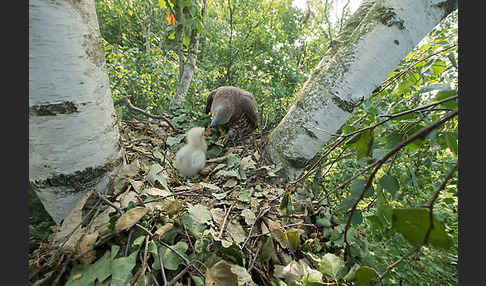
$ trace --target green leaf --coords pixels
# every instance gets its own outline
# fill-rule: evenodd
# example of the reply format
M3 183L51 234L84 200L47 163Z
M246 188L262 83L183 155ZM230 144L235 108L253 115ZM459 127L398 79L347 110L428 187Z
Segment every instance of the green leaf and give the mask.
M210 268L206 273L206 285L212 285L216 286L220 285L237 286L238 284L238 278L236 274L232 272L231 264L223 260L221 260Z
M442 60L441 59L437 59L434 63L430 68L431 71L436 75L438 75L444 71L446 67L446 63Z
M417 116L413 113L407 113L400 116L396 117L395 117L390 120L394 121L409 120L416 118L415 117Z
M358 225L362 223L363 219L362 212L359 210L354 210L353 215L351 219L351 224L356 225Z
M147 175L146 176L146 180L148 180L153 186L158 181L159 183L167 189L168 187L166 174L165 174L161 165L157 163L156 163L151 166L149 171Z
M241 160L238 155L237 155L233 153L229 153L226 158L227 168L230 169L235 168L233 167L238 167L241 161Z
M446 134L445 132L445 137L447 144L448 147L455 156L458 156L458 146L457 133L455 132L447 132Z
M159 5L161 9L165 9L166 8L166 4L165 0L158 0Z
M449 90L444 90L438 91L433 100L431 101L436 102L437 102L453 96L456 94L456 91L451 89L447 89ZM453 100L450 100L445 102L439 105L445 108L454 109L458 108L457 98Z
M357 158L358 160L365 157L369 157L371 154L371 149L373 141L373 137L372 134L373 130L369 129L361 133L359 138L356 142L352 144L357 153Z
M388 224L390 221L391 223L392 208L388 205L383 196L382 191L379 191L377 197L377 203L376 214L382 224Z
M385 190L391 194L393 197L395 194L399 189L399 181L394 177L390 175L386 174L380 178L379 183L383 188Z
M383 225L378 216L376 215L369 215L371 216L367 216L366 219L373 230L381 230L383 229Z
M331 253L326 253L321 259L319 266L319 271L325 275L332 278L336 280L341 278L344 276L345 266L344 261L339 257Z
M280 210L281 210L283 214L290 215L292 214L294 210L293 209L291 196L291 192L289 190L285 192L280 204Z
M416 177L415 172L415 170L413 166L411 165L410 164L408 169L414 188L418 190L419 188Z
M212 225L211 218L212 220L212 215L208 209L204 206L199 204L195 206L189 204L188 213L184 214L181 221L187 229L189 233L193 235L197 238L199 238L202 236L202 232L207 228L207 225Z
M162 258L163 264L165 269L170 270L177 270L184 261L176 254L168 248L162 246L160 247ZM180 241L175 244L176 245L170 246L175 250L182 255L186 252L188 248L188 244L182 241ZM153 254L154 261L152 265L153 270L160 270L160 264L158 254Z
M94 269L93 274L98 280L99 281L103 281L108 278L111 274L111 255L109 250L107 250L104 255L104 256L99 259L94 263L92 268Z
M261 252L261 257L263 262L268 263L268 262L273 254L275 253L275 250L272 236L268 236L266 240L262 247Z
M133 252L133 253L126 257L123 257L113 260L111 264L111 274L112 272L111 286L126 286L132 277L132 269L135 267L138 250Z
M166 140L166 143L168 146L172 146L179 143L184 140L185 136L185 134L179 134L173 137L171 136L168 136Z
M190 37L186 36L183 37L183 42L184 46L188 47L190 43Z
M391 133L385 137L386 144L386 148L391 149L393 148L403 141L403 137L401 134L397 133Z
M360 194L365 186L366 182L366 180L362 179L357 179L351 184L350 189L351 196L350 196L354 201L358 199L360 195ZM368 188L365 192L363 197L366 198L371 196L372 194L371 187L368 187Z
M226 247L221 244L220 250L226 257L230 259L235 263L239 265L243 266L245 262L243 253L241 247L236 243L232 243L230 246Z
M70 286L93 286L96 278L91 275L87 275L86 271L87 273L92 265L76 264L71 271L70 276L67 281L65 285Z
M422 243L429 228L430 224L429 210L425 208L397 208L392 210L392 229L397 232L402 234L405 238L413 244L418 245ZM433 246L446 249L450 248L452 245L452 240L449 235L445 232L441 223L436 218L433 214L433 228L430 234L428 242Z
M362 266L356 271L355 275L354 280L356 286L367 286L371 285L371 281L376 277L376 275L375 271L371 268L367 266Z

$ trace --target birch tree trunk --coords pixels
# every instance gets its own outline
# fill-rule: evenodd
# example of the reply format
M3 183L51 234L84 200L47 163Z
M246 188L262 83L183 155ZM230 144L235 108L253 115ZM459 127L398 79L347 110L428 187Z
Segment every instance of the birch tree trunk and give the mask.
M336 49L329 49L304 85L287 114L269 136L264 151L265 158L274 163L282 163L281 175L295 180L301 173L306 164L330 139L330 133L334 133L344 125L353 111L387 76L414 47L445 17L457 8L457 0L364 0L350 19L337 39Z
M172 99L169 108L173 111L181 107L191 83L196 65L197 53L199 45L199 41L200 35L196 28L192 30L187 55L188 56L184 57L183 50L183 41L182 37L183 31L182 23L184 19L181 9L180 13L176 11L176 19L179 25L176 35L176 39L178 43L177 53L179 57L180 70L179 75L179 82L176 91L176 95ZM206 6L206 0L203 0L203 4L201 10L201 17L204 17ZM176 6L180 8L180 0Z
M119 133L105 63L104 53L95 8L94 0L66 1L29 0L29 181L37 187L38 195L45 208L57 224L64 219L80 197L89 190L105 191L111 175L123 164Z
M192 31L190 45L186 61L183 65L182 71L178 85L176 91L176 95L172 100L170 106L170 110L175 110L181 107L182 103L189 88L194 74L194 70L196 66L196 60L199 38L196 31Z

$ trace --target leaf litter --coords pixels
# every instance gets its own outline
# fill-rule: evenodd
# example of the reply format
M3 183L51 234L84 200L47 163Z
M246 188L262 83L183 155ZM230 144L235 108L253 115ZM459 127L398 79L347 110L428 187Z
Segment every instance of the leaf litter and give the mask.
M107 193L95 195L91 192L80 200L71 213L43 247L34 251L29 261L29 279L36 285L51 285L56 277L66 285L160 285L163 280L170 284L191 282L196 285L274 285L290 285L298 280L314 283L327 283L346 274L346 268L338 256L326 256L320 260L317 251L335 251L337 246L328 239L333 225L326 224L327 233L318 233L311 209L313 196L309 186L298 184L291 200L300 214L287 216L280 211L280 201L286 190L286 183L276 175L282 166L266 164L260 152L262 140L253 134L254 141L248 140L225 147L212 138L207 139L209 149L216 147L225 152L224 156L211 159L197 176L182 178L173 164L175 155L185 137L159 125L155 119L144 121L122 122L121 134L128 164L122 167ZM43 260L32 259L42 253Z

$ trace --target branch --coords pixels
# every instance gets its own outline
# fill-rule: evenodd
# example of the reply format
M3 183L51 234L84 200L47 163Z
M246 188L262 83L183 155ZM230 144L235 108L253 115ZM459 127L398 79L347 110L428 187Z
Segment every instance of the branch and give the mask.
M449 172L442 183L434 192L427 206L428 210L429 208L429 213L430 225L428 229L423 242L418 246L412 249L406 254L402 257L391 264L387 266L386 270L381 274L378 275L379 281L379 285L381 285L382 280L394 267L407 258L413 254L419 251L422 247L428 243L428 239L433 228L433 211L432 213L434 203L437 198L439 193L444 189L447 183L457 168L457 161L453 168Z
M120 105L121 103L125 103L129 108L142 114L148 117L156 119L161 119L165 121L171 128L174 131L178 133L183 133L183 131L174 127L172 124L165 116L161 115L156 116L149 113L133 105L129 99L130 96L124 96L114 102L114 106Z
M358 204L363 197L366 190L370 187L375 176L377 172L386 161L393 155L398 152L402 148L420 137L424 137L428 134L434 129L440 126L458 114L458 110L456 109L437 121L428 126L423 128L399 144L393 149L389 152L381 159L377 161L373 164L369 166L366 170L375 167L372 173L369 177L358 198L352 207L349 214L344 232L344 241L348 250L349 244L346 237L347 232L350 226L351 219L354 212Z

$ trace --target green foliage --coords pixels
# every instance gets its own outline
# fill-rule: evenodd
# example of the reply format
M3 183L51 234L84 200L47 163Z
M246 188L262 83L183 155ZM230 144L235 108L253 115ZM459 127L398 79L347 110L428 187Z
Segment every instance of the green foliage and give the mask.
M424 242L429 228L431 229L430 234L427 240L430 245L447 249L452 246L452 241L443 228L440 222L433 215L433 227L431 228L429 214L431 212L424 208L395 208L392 213L392 229L404 235L404 237L412 243L418 245Z
M41 241L46 241L52 232L51 227L56 224L45 210L44 207L35 192L35 188L29 185L28 194L28 220L29 252L34 249L38 247Z
M176 26L182 25L182 52L186 54L192 32L197 31L200 37L195 73L182 109L174 112L172 123L183 130L189 125L206 126L210 117L204 113L205 99L211 90L222 85L238 86L254 93L261 109L261 129L268 130L280 121L310 73L330 46L328 31L335 37L349 14L344 11L345 19L336 21L329 27L326 18L332 1L308 1L313 14L306 19L306 12L292 7L290 0L264 1L208 1L205 16L201 15L201 1L181 1L185 22L171 25L167 19L167 13L176 8L173 1L151 1L110 1L95 1L101 32L104 39L105 53L113 99L129 95L133 104L153 114L166 112L180 78ZM350 208L356 203L369 175L365 173L340 190L336 188L364 168L380 159L403 141L457 107L457 100L450 100L436 106L413 112L409 110L446 99L457 94L457 11L435 28L400 64L371 96L358 107L341 130L344 135L383 121L376 127L357 134L327 156L327 162L338 161L320 170L320 174L307 179L315 196L319 197L322 191L334 190L320 203L323 209L315 215L315 223L322 233L322 244L307 242L310 249L336 254L345 248L343 234ZM334 260L323 263L322 274L339 280L346 274L335 270L358 263L362 266L354 273L356 285L367 285L376 276L371 268L381 271L405 254L423 235L424 225L419 225L420 231L397 225L403 218L396 209L412 209L423 205L443 180L446 173L458 158L458 126L456 117L423 137L412 142L393 155L378 171L370 187L356 206L346 238L353 243L341 264ZM403 262L392 270L384 280L385 285L395 285L402 281L407 285L457 285L457 175L454 175L437 199L434 208L434 216L442 227L438 238L451 237L442 244L447 250L424 248L421 253L412 257L413 263ZM214 254L208 250L209 240L201 235L209 226L198 218L199 209L181 218L188 232L196 237L195 248L200 250L192 258L210 262L207 267L215 265ZM241 264L241 251L222 242L211 241L217 252L237 264ZM213 279L218 280L217 275L229 276L234 280L237 271L231 265L222 263L212 269ZM211 137L207 151L211 157L221 156L226 150ZM294 212L295 202L287 192L281 201L281 209L288 214ZM270 261L274 243L273 239L266 241L261 251L265 263ZM134 116L124 106L116 108L122 120L127 120ZM169 137L166 144L173 146L180 143L184 137ZM307 275L303 283L319 283L319 279ZM229 177L232 170L219 170L214 170ZM164 176L151 179L161 184L165 183ZM238 180L240 175L233 172L233 176Z

